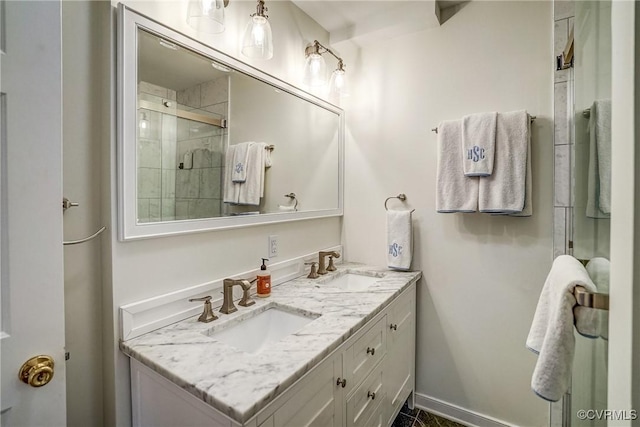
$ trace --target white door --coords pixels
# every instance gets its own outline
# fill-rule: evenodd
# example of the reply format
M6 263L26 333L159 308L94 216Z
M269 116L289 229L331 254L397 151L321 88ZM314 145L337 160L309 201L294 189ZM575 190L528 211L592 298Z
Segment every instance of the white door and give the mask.
M2 391L1 396L1 426L62 426L66 424L63 287L62 204L62 89L61 48L61 1L0 1L0 85L1 99L0 210L2 214L0 226L1 319L0 338ZM50 355L54 362L52 379L45 385L34 387L19 380L18 373L24 362L38 355ZM34 385L45 383L52 369L47 366L34 367L25 377Z

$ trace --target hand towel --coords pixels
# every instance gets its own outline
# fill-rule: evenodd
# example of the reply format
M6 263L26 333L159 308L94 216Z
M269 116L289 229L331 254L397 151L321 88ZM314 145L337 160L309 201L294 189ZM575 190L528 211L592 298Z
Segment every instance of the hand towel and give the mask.
M527 165L527 157L530 136L529 129L529 118L527 112L523 110L509 113L499 113L497 119L496 143L493 175L480 179L478 201L480 212L491 213L517 213L522 212L525 204Z
M589 291L594 292L595 286L581 263L570 255L561 255L555 259L542 289L526 344L527 348L539 355L532 377L531 387L537 395L548 401L558 401L568 389L572 373L572 365L575 347L573 307L577 304L573 293L575 286L582 286Z
M264 143L263 143L265 147L265 166L266 168L270 168L272 165L272 148L267 148L269 147L268 144Z
M248 150L248 159L246 165L246 178L245 182L240 184L239 189L238 203L244 205L259 205L261 197L264 195L264 183L265 171L264 162L265 154L264 143L253 143Z
M443 121L438 125L437 146L436 211L440 213L465 212L476 212L478 203L478 177L468 177L464 176L462 164L461 120Z
M462 137L463 159L463 168L465 176L488 176L492 174L494 163L494 158L496 139L496 130L497 112L490 112L464 116L462 120Z
M223 203L238 204L239 188L240 184L234 183L232 179L232 175L234 163L236 145L229 145L225 154L225 166L223 182Z
M593 257L587 264L585 268L591 278L596 286L598 292L600 293L609 294L609 290L610 264L609 260L603 257ZM606 310L593 310L598 313L599 321L599 336L608 341L608 322L609 312Z
M387 219L388 267L392 269L409 271L412 259L412 228L411 211L407 210L403 211L387 210Z
M249 159L249 149L255 142L242 142L244 143L235 144L234 158L232 178L233 182L242 183L246 181L247 170L247 163Z
M527 156L525 184L525 200L523 209L521 212L513 213L509 214L509 216L520 217L528 217L532 216L533 210L533 200L532 193L533 187L532 183L531 144L531 122L532 121L528 120L528 128L529 136L527 142Z
M590 109L589 130L589 158L587 182L587 206L586 213L587 217L599 219L610 217L611 183L611 100L600 100L593 103Z

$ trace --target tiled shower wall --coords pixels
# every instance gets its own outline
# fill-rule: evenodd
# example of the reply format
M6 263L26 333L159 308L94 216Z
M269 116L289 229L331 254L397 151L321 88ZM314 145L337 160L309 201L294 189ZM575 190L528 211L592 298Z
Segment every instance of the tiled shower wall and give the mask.
M221 187L223 175L223 161L227 129L184 119L178 119L177 146L177 163L184 162L185 153L192 157L192 168L177 169L175 188L175 211L176 219L210 218L221 215L222 207ZM228 117L229 78L224 76L177 92L178 108L203 114L221 119Z
M555 71L554 88L554 145L555 153L554 176L554 258L559 255L571 253L569 246L572 227L571 220L573 215L572 172L573 168L572 164L574 144L572 127L573 103L573 67L565 70ZM562 53L566 45L569 34L573 28L575 12L575 2L571 1L554 1L554 55L553 62L555 68L555 58Z
M140 125L138 131L138 222L150 222L213 217L221 214L221 187L224 152L227 130L211 125L177 117L170 112L176 109L196 112L215 118L225 119L228 114L228 77L224 76L206 83L196 85L178 92L145 82L139 84L139 98L161 106L166 101L171 101L178 106L171 106L166 114L146 110L140 113L139 121L146 120L147 126L143 129ZM188 151L193 163L190 168L179 168Z
M139 113L138 121L147 120L146 128L138 127L138 139L137 160L138 176L137 185L138 203L137 218L139 222L152 222L174 219L175 215L176 118L175 116L147 110ZM144 82L140 82L138 86L139 99L151 102L160 106L166 101L176 101L176 92L162 87Z
M554 258L560 255L571 253L570 243L572 239L572 222L574 202L572 180L574 143L573 132L573 90L574 80L573 67L565 70L556 70L554 74L554 217L553 250ZM552 61L555 70L556 59L564 50L570 33L573 28L575 13L575 0L567 1L554 0L554 57ZM555 427L569 426L570 422L570 395L566 394L560 401L550 404L550 426Z

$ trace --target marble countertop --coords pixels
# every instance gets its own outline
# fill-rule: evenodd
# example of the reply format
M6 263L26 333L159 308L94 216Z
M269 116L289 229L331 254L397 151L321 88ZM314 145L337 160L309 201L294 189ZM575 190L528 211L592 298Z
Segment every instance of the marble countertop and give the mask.
M337 265L338 270L316 279L308 279L304 276L273 287L270 298L254 298L256 304L245 308L237 305L238 311L229 315L215 313L220 318L210 323L197 322L197 316L120 343L123 352L144 364L218 410L240 423L247 421L368 322L407 287L421 277L421 272L400 272L352 263ZM246 353L208 336L214 332L229 327L260 311L264 311L272 307L276 307L306 316L316 318L298 331L267 347L257 354ZM348 272L380 278L365 291L354 292L337 288L328 282Z

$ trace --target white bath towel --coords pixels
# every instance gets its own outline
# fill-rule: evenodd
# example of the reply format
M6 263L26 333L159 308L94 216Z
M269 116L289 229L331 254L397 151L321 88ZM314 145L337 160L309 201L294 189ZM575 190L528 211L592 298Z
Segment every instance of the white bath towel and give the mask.
M498 114L497 123L494 169L492 175L480 179L478 200L480 212L491 213L516 213L523 212L525 204L527 168L527 156L529 148L530 133L529 119L527 111L520 111Z
M238 183L242 183L246 181L247 171L247 163L249 159L249 151L250 147L255 143L253 142L242 142L244 143L235 144L233 169L232 176L232 181Z
M492 174L494 163L494 158L496 139L496 130L497 112L490 112L488 113L481 113L464 116L462 120L462 136L463 168L465 176L488 176Z
M588 129L589 133L589 158L587 182L587 202L586 215L591 218L609 218L611 209L611 100L600 100L594 102L590 109L590 116Z
M246 181L240 184L239 189L238 203L242 205L259 205L261 197L263 197L264 191L265 165L264 167L265 154L264 143L254 143L249 147L248 154L248 158L246 164Z
M403 211L387 210L387 234L388 252L387 256L389 268L393 269L406 271L410 269L412 258L412 250L413 240L411 211L407 210Z
M523 210L520 212L508 214L511 216L518 217L528 217L532 216L533 212L533 196L532 173L532 166L531 159L532 161L531 148L531 122L532 121L528 120L528 129L529 135L527 143L527 159L525 183L525 200Z
M575 347L573 307L577 304L573 293L575 286L581 285L591 292L595 292L595 286L581 263L570 255L561 255L555 259L542 289L526 344L527 348L539 355L532 377L531 387L537 395L548 401L558 401L568 389L572 373L572 365Z
M590 259L585 268L592 280L596 286L598 293L609 294L610 261L603 257L595 257ZM609 312L606 310L594 310L597 314L599 318L598 327L598 332L599 336L608 341L608 322Z
M476 212L478 204L478 177L468 177L464 176L462 164L461 120L443 121L438 125L437 148L436 206L437 212L443 213L462 212Z
M234 163L235 145L230 145L227 149L225 155L225 166L223 184L223 203L237 204L239 195L239 188L240 184L233 182L232 178L232 174Z

